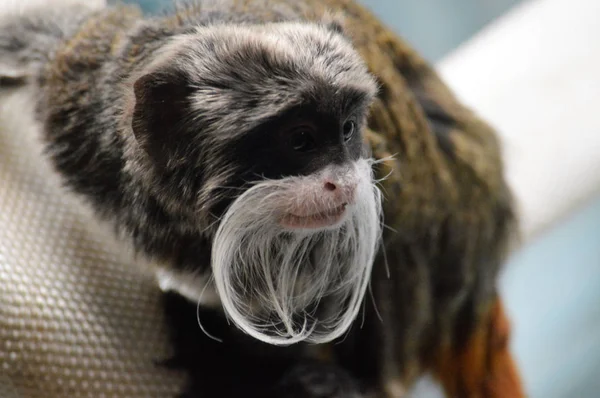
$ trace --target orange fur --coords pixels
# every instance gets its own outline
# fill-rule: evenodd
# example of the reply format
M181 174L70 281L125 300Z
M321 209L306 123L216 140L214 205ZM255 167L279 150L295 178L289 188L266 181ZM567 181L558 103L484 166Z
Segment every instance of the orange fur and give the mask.
M498 298L493 304L487 314L487 318L482 321L465 346L458 350L448 347L442 350L434 367L435 371L449 398L524 398L525 395L516 365L509 350L510 325L501 302Z

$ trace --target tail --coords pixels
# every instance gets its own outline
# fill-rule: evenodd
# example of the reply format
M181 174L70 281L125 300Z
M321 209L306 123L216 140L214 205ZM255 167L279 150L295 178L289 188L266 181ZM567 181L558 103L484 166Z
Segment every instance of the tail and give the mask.
M22 85L36 78L42 67L49 61L61 42L72 35L86 18L98 7L87 6L83 0L78 4L58 1L21 11L0 9L0 88Z

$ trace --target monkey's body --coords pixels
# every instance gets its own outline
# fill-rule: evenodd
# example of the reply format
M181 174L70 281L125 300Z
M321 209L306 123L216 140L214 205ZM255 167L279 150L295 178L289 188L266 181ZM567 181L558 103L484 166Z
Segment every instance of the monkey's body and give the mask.
M170 200L156 196L148 186L129 179L138 164L129 158L127 137L122 136L119 115L126 111L128 101L118 90L136 69L151 62L151 55L172 36L192 31L195 26L220 21L261 23L292 19L320 19L326 7L344 11L347 29L356 48L380 83L380 93L370 113L366 137L376 159L387 159L377 171L385 198L383 248L371 272L372 301L366 297L363 311L342 343L275 347L258 342L227 325L218 313L207 310L208 330L227 340L222 344L209 340L196 325L196 306L171 293L165 297L167 315L172 324L175 357L168 364L189 371L190 382L186 397L236 396L311 397L398 397L425 371L440 379L449 397L517 398L523 395L507 349L507 330L496 290L496 278L515 225L509 191L504 182L499 148L494 132L456 100L427 63L361 7L347 0L304 0L300 3L235 1L210 13L200 7L183 7L176 16L145 21L137 8L123 7L92 12L81 8L65 10L62 16L12 22L0 31L0 82L28 79L39 88L38 112L50 158L70 189L85 197L100 215L115 222L117 229L128 231L136 249L182 270L192 266L210 268L210 242L187 224L183 208L169 208ZM183 197L199 190L192 180L180 175L189 185L179 188ZM236 382L224 386L219 380L225 374Z

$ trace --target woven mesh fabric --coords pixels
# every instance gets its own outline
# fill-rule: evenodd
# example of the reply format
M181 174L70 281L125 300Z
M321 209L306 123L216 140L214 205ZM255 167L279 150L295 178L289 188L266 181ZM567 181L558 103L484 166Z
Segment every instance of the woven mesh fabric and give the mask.
M31 118L30 93L22 92L0 96L0 398L127 397L172 397L180 388L184 376L156 366L153 361L168 358L169 350L160 303L160 293L153 280L113 238L108 228L96 222L85 205L64 191L40 152L41 147L36 138L38 131Z

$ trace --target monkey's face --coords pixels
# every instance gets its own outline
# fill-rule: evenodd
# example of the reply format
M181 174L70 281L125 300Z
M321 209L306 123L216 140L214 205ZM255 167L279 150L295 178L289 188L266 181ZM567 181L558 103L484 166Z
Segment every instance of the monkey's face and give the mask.
M212 260L213 276L222 302L232 320L243 330L261 340L276 344L287 344L303 340L318 342L329 341L344 332L355 318L365 291L379 237L380 209L379 192L372 182L371 161L361 156L360 137L352 138L349 133L356 127L353 121L340 120L340 129L323 128L323 119L313 122L304 116L284 128L275 130L276 135L283 135L282 142L275 145L276 149L249 151L256 157L256 163L267 167L259 167L264 173L237 197L224 213L213 241ZM277 170L290 170L290 175L273 175ZM325 137L330 137L332 142L327 144Z
M277 196L261 204L270 208L269 217L274 219L280 227L290 231L314 232L324 229L335 229L345 222L360 199L359 192L365 185L371 185L370 168L362 166L367 153L363 143L363 131L366 112L365 104L353 104L351 95L345 98L343 93L334 94L340 102L348 101L348 107L335 108L337 104L328 109L316 98L293 107L245 134L231 144L230 167L237 169L227 186L250 187L258 183L268 183L277 187ZM321 93L320 100L326 102L328 93ZM226 199L220 205L230 207Z
M275 344L288 344L300 341L325 342L340 336L355 319L364 296L380 235L380 194L373 181L371 162L362 138L369 108L376 90L374 82L349 42L334 29L319 25L292 23L200 28L192 35L178 38L155 70L139 78L135 84L136 104L133 121L133 130L140 143L170 179L168 183L187 188L173 208L190 210L200 229L212 237L212 273L219 297L228 315L238 327L258 339ZM164 59L177 60L165 66Z

